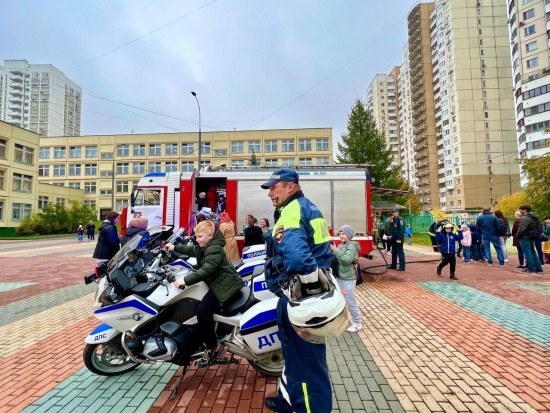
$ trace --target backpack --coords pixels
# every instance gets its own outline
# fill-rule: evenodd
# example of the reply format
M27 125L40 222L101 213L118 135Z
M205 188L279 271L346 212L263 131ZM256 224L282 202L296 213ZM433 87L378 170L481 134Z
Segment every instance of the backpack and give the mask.
M543 227L542 223L539 219L535 221L531 222L526 232L527 237L528 237L533 240L538 241L542 241Z

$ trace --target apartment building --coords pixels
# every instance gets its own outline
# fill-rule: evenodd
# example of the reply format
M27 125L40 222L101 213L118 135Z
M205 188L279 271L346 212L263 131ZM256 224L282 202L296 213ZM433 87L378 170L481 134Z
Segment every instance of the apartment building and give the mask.
M110 135L73 137L44 137L40 139L38 174L39 182L84 190L85 203L103 214L111 209L120 210L127 205L132 188L146 172L191 171L198 168L198 133L191 133ZM255 157L258 165L276 167L311 166L333 164L332 128L203 132L201 140L201 167L225 165L234 168L249 167Z
M43 136L79 136L81 128L81 103L82 89L51 64L30 64L25 60L4 60L3 65L0 65L0 120L30 130Z
M545 132L550 126L550 52L549 48L550 10L550 2L546 0L507 0L508 22L512 60L513 78L516 114L517 139L521 158L545 155L550 153L550 138Z
M386 139L387 146L391 149L393 158L392 166L399 166L399 138L397 125L398 121L397 104L396 81L394 76L382 74L377 74L372 81L367 90L366 97L366 109L371 112L376 123L377 128L379 132L383 133Z
M430 17L430 24L437 150L438 182L438 192L432 193L432 197L438 196L440 208L451 211L478 210L482 205L494 205L500 196L519 190L519 169L514 160L517 155L517 148L512 72L508 37L507 10L497 2L481 0L474 2L466 2L462 0L437 0Z

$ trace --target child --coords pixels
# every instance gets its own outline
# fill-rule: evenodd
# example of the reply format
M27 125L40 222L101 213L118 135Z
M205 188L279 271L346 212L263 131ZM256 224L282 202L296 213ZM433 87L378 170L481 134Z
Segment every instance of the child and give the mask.
M78 242L83 242L84 229L82 225L79 225L77 232L78 240Z
M471 251L472 239L472 235L468 226L464 223L461 227L462 231L463 239L460 241L463 247L464 257L464 261L468 264L470 263L471 259Z
M222 350L222 346L217 343L213 314L222 310L223 304L229 301L240 292L243 286L242 281L232 264L227 259L224 248L226 242L224 237L220 231L216 229L211 221L203 220L195 228L195 234L198 245L174 245L169 243L165 246L168 251L175 251L181 254L196 257L198 270L188 275L184 279L176 280L174 284L177 288L183 285L193 285L203 280L208 286L209 290L198 306L196 312L199 329L205 348L202 358L197 365L201 367L207 367L211 365Z
M442 255L442 262L437 267L437 275L441 276L442 268L449 264L450 264L450 278L454 280L458 279L455 275L456 261L455 248L456 241L462 240L463 236L461 230L456 234L452 232L454 224L448 223L438 228L436 236L437 243L439 244L440 251ZM444 232L442 232L442 228L444 228Z
M407 224L406 230L406 234L407 240L408 245L411 245L412 231L410 224Z

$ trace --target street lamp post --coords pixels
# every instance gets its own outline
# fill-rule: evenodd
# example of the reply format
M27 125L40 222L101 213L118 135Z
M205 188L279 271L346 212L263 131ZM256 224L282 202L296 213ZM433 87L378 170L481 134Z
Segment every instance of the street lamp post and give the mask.
M510 164L512 160L512 159L515 155L517 157L517 153L513 153L508 159L508 172L509 190L509 195L513 194L512 193L512 184L511 175ZM516 159L518 158L514 159L515 162L518 160Z
M201 164L202 145L201 126L201 111L199 101L197 97L197 94L193 91L190 93L194 96L197 103L199 115L199 125L198 146L198 151L199 149L198 156L198 169L200 172Z

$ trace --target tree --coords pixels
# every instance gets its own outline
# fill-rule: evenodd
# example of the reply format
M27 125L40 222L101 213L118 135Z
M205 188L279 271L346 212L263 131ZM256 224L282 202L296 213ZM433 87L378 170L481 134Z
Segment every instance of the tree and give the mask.
M515 211L517 211L520 205L528 203L527 198L525 193L520 191L512 194L506 194L501 197L494 208L496 210L501 210L506 217L513 218Z
M525 159L521 160L522 166L522 172L528 177L528 182L525 189L526 201L531 207L533 211L543 215L550 214L550 154L543 156Z
M248 163L249 166L259 166L260 164L260 162L257 157L255 153L256 152L253 152Z
M342 143L338 143L338 151L337 160L339 163L358 164L370 164L369 170L373 184L378 187L395 188L397 184L398 172L397 168L390 166L393 159L391 149L387 147L384 135L377 129L376 124L371 112L366 110L364 103L359 99L357 99L348 117L347 133L342 134Z

